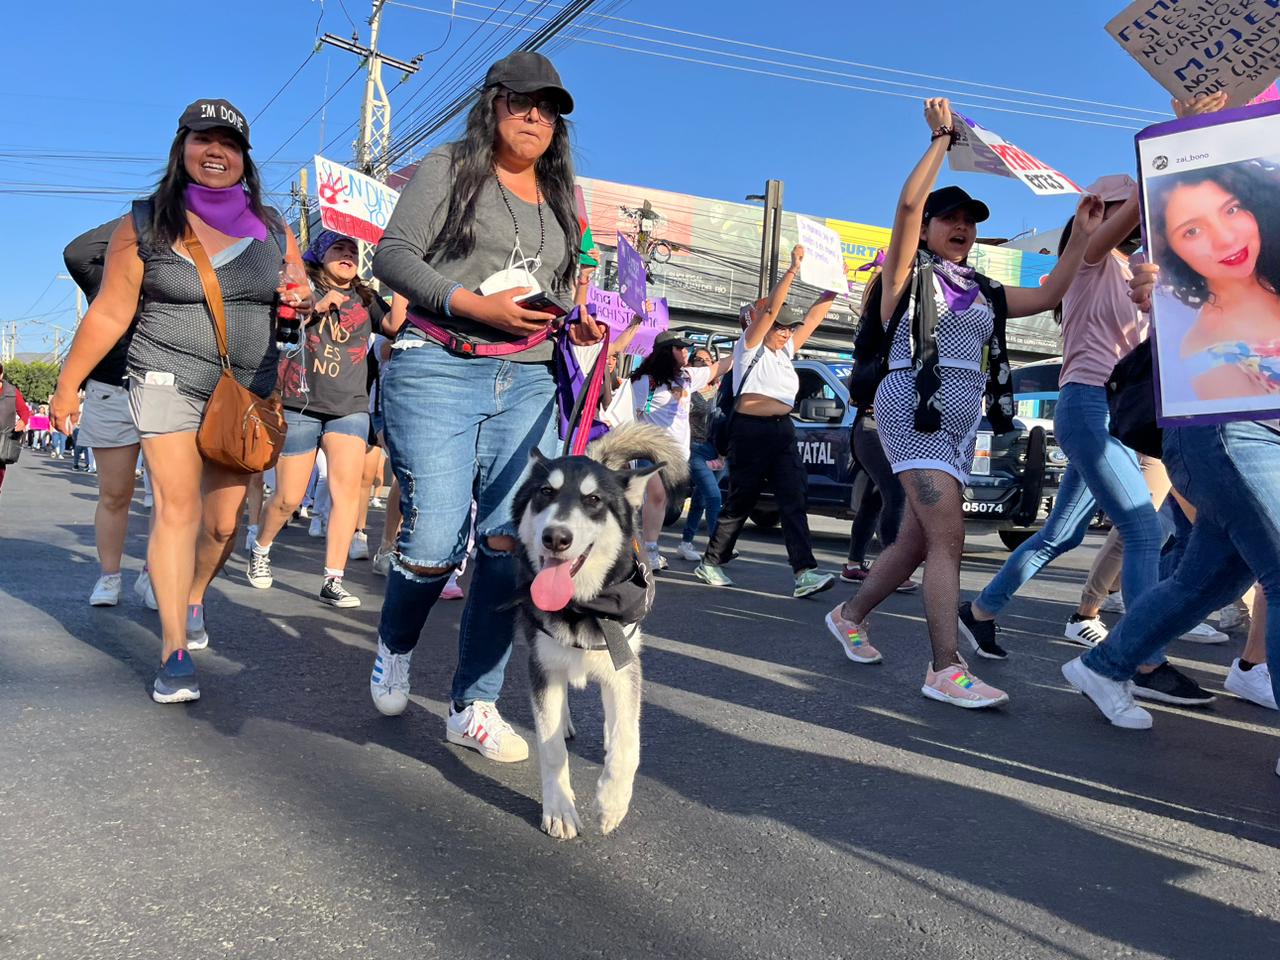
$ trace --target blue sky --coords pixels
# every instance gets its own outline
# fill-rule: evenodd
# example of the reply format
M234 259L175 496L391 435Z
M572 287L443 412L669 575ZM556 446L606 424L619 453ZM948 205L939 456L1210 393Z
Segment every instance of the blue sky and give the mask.
M760 191L767 176L784 179L787 209L887 226L902 179L928 141L918 99L935 91L969 103L964 112L1084 185L1100 173L1133 169L1133 131L1168 111L1168 96L1107 35L1102 26L1125 2L1092 0L1050 6L1003 0L974 3L934 0L886 4L823 0L786 4L753 0L601 0L596 8L625 19L689 32L676 33L614 20L587 21L595 28L551 53L574 96L579 171L585 175L732 200ZM11 121L0 135L0 207L3 222L20 231L0 288L0 323L19 320L20 350L49 350L53 325L74 323L72 284L62 279L61 249L76 234L125 211L128 196L144 194L154 181L183 105L199 96L227 97L252 119L307 57L319 31L349 36L352 28L339 0L227 0L199 11L169 0L137 0L116 4L63 0L26 7L21 31L6 34L0 62L0 98ZM391 94L400 133L440 80L482 75L484 64L458 69L487 49L509 50L523 34L492 30L493 22L539 11L543 4L514 0L476 0L456 5L457 20L389 5L383 19L383 50L406 59L426 53L423 72ZM291 174L325 144L328 157L344 160L363 87L357 77L312 122L303 123L356 67L354 56L325 47L251 128L255 151L269 187L286 191ZM943 173L989 202L994 214L985 234L1004 235L1059 226L1073 206L1063 198L1037 198L1015 180ZM342 0L364 36L369 0ZM744 66L757 74L661 57L656 54ZM448 12L452 0L404 0L405 4ZM484 19L500 3L506 7L485 26L462 18ZM642 53L588 44L582 39L642 49ZM29 197L15 191L77 190ZM429 89L425 81L453 53ZM932 80L872 67L933 75ZM734 45L690 32L759 46Z

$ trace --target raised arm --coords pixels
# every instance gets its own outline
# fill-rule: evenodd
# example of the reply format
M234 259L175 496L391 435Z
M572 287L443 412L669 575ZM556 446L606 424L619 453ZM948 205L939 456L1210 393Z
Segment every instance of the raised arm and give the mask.
M774 287L763 310L752 310L752 320L744 332L743 338L748 349L754 349L759 346L784 304L797 275L804 256L804 248L798 245L793 248L791 265Z
M126 333L137 311L143 274L143 264L138 255L136 236L131 218L125 216L113 231L106 254L101 288L78 327L66 360L63 365L51 408L54 427L67 434L71 433L80 406L78 389L96 366Z
M625 330L614 340L609 345L609 355L621 354L630 344L643 323L643 317L634 314L632 319Z
M910 279L912 268L919 245L926 201L935 184L946 154L950 147L954 128L949 100L945 98L931 98L925 101L924 116L932 137L929 147L909 175L901 191L881 274L885 292L881 302L881 323L886 326Z
M1130 236L1139 223L1140 209L1138 188L1135 183L1130 195L1112 217L1104 221L1089 240L1084 255L1084 263L1091 265L1099 263Z
M1054 268L1040 287L1005 287L1009 317L1013 318L1030 316L1052 309L1058 305L1078 272L1091 239L1102 223L1104 205L1098 197L1085 193L1078 204L1071 238Z
M829 313L830 307L836 297L836 292L823 291L809 309L802 324L792 337L791 343L794 351L799 351L816 330Z

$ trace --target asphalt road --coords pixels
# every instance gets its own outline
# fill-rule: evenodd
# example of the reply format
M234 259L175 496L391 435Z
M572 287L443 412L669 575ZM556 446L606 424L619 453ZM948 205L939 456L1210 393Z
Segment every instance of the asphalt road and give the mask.
M1280 956L1280 735L1276 715L1226 695L1201 712L1158 709L1152 732L1111 729L1061 678L1058 667L1078 651L1058 639L1099 538L1037 579L1003 619L1011 658L978 671L1013 696L1003 711L968 713L925 700L918 691L927 655L919 597L892 597L874 623L883 666L851 665L822 627L822 616L845 588L812 600L792 601L778 536L750 534L731 570L740 586L717 591L696 582L689 564L673 560L648 623L642 765L630 815L614 835L559 842L542 835L536 764L496 765L443 741L443 720L460 604L441 604L414 659L414 703L401 718L379 717L367 689L382 581L354 562L348 579L366 605L342 612L317 603L318 542L291 527L273 553L278 585L267 593L247 587L239 554L209 596L210 649L196 655L204 698L190 707L157 707L146 694L158 657L155 616L131 597L117 608L91 609L93 478L29 455L9 471L0 511L0 958L28 958L640 958L1203 958ZM602 759L599 697L591 691L574 695L573 777L585 814ZM1215 649L1175 643L1176 662L1218 691L1239 642ZM993 536L971 537L963 587L977 590L1006 555ZM502 704L506 717L531 737L524 656L516 652ZM845 525L817 520L819 560L833 566L843 558ZM143 515L134 512L125 587L139 570Z

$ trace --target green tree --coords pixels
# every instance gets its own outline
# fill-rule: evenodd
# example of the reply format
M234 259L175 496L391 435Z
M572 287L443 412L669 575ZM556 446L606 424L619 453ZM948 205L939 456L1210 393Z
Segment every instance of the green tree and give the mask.
M26 362L11 361L4 366L4 378L18 388L30 404L45 403L56 388L60 367L55 364L40 362Z

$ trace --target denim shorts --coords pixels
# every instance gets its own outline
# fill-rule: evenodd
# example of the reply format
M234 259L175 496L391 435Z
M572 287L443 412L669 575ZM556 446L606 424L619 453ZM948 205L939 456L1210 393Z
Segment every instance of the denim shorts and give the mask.
M358 437L367 442L369 431L369 415L366 411L343 416L312 414L286 408L285 415L288 430L281 456L292 456L313 453L319 448L322 436L326 434L338 434Z

